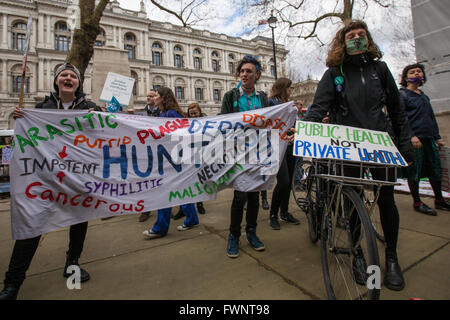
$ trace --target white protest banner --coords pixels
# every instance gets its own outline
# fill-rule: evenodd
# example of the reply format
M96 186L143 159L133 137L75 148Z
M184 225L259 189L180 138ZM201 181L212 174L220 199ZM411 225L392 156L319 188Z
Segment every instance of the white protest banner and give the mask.
M399 166L407 166L406 162L396 147L388 133L384 132L332 124L301 121L297 121L293 152L294 156L324 159L332 159L368 163L374 163Z
M132 214L190 203L214 199L220 190L229 187L242 191L253 191L266 190L272 186L287 145L287 131L294 125L296 110L290 102L279 106L243 112L200 118L160 118L123 114L80 111L31 110L24 109L24 116L15 122L14 148L11 163L11 198L12 232L14 239L27 239L63 227L86 221L114 215Z
M109 103L113 96L117 99L122 106L128 106L130 101L135 80L135 79L111 72L109 72L106 79L102 92L100 96L100 101Z

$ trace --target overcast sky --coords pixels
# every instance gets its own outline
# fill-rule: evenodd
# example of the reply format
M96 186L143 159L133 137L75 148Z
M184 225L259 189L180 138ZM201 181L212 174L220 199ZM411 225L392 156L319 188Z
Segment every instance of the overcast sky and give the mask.
M354 18L364 18L368 25L374 39L384 53L383 60L387 62L395 79L398 80L400 72L404 66L416 62L414 47L410 0L395 0L394 5L389 9L382 8L374 4L372 0L368 0L369 5L368 10L357 7L354 11ZM308 75L315 79L320 79L326 68L325 61L329 43L340 27L339 20L325 22L320 29L319 36L324 45L320 47L315 39L306 40L293 38L292 35L297 34L278 24L275 35L277 43L284 44L290 52L287 61L287 66L292 72L293 80L304 80ZM270 28L266 25L258 26L258 20L265 18L270 14L260 12L254 8L245 10L239 5L243 2L250 2L254 0L208 0L202 10L202 15L209 18L193 27L197 29L205 29L218 33L222 33L232 36L237 36L249 39L259 35L271 37ZM302 20L304 16L309 19L313 16L323 13L326 9L335 7L338 0L309 0L307 10L297 10L293 19ZM174 17L160 10L147 1L146 8L148 16L151 20L166 21L176 24L181 24ZM140 0L119 0L121 7L138 11L140 7ZM183 2L179 0L164 0L164 3L168 3L174 11Z

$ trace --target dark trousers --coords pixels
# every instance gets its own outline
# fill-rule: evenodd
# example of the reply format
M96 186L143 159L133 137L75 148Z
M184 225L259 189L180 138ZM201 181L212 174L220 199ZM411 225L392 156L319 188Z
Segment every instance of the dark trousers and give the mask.
M246 231L252 228L257 228L257 221L259 206L259 192L241 192L235 190L233 199L231 207L231 212L230 233L237 237L241 236L241 224L243 217L244 205L247 200L246 221Z
M399 229L399 213L395 203L394 194L394 186L381 186L379 197L377 202L380 214L380 219L386 243L386 252L396 253ZM381 169L370 169L373 179L383 181L388 181L395 182L395 169L389 169L386 177L386 169L379 168ZM351 167L345 167L344 170L346 176L356 177L360 177L359 168ZM358 218L354 214L354 220L349 222L351 226L357 225L360 223ZM354 230L355 227L350 227Z
M38 236L33 238L21 240L16 240L15 243L10 261L8 270L5 274L4 285L12 284L20 287L25 279L25 275L30 265L39 244L41 236ZM79 258L83 249L83 246L87 231L88 222L78 224L70 226L69 239L69 249L66 256L71 260Z
M292 153L293 152L292 145L289 145L284 156L279 169L277 176L277 183L275 187L272 195L272 199L270 211L270 215L277 216L279 209L282 215L283 214L288 212L288 208L291 191L291 187L293 172L295 168L295 158Z

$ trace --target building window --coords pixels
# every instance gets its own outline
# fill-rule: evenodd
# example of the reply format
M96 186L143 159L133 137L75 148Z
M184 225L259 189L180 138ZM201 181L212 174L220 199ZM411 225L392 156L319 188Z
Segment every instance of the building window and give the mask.
M161 85L154 85L153 87L155 91L156 91L161 88Z
M275 76L275 67L273 64L270 68L271 72L271 75L274 76Z
M202 69L201 62L201 58L197 57L194 57L194 67L196 70L200 70Z
M130 33L126 33L124 37L124 49L128 51L128 58L131 59L136 59L136 38L134 34Z
M71 41L70 32L65 22L57 22L55 25L55 50L60 51L67 51L70 49Z
M220 70L220 66L218 60L212 60L212 67L214 72L219 72Z
M234 72L234 64L233 62L229 62L228 65L230 75L231 74L235 73Z
M94 46L99 47L103 47L105 45L106 41L106 35L105 31L101 28L99 33L94 43Z
M177 54L176 53L174 60L175 67L180 68L182 67L183 63L182 64L182 59L181 55Z
M201 88L195 88L195 97L197 101L199 101L203 100L203 89Z
M184 88L180 86L176 86L178 87L175 87L175 91L177 100L184 100Z
M21 84L22 76L12 76L12 91L15 93L20 93ZM24 89L24 93L30 93L30 77L25 77Z
M26 32L27 26L26 24L22 22L18 22L13 25L12 34L12 39L13 49L16 50L23 51L25 48Z
M182 52L183 51L181 47L177 45L177 46L174 47L174 51L177 52Z
M214 101L216 101L216 102L220 101L220 90L218 89L214 89L213 94Z
M155 41L152 45L152 64L156 66L161 66L163 63L162 56L163 58L162 52L163 54L163 49L160 43L156 42Z
M161 66L161 53L159 52L153 52L153 56L152 60L154 65L159 66Z
M138 87L138 77L136 72L132 71L131 72L131 77L134 78L135 81L134 82L132 93L135 96L139 95L138 94L137 85Z

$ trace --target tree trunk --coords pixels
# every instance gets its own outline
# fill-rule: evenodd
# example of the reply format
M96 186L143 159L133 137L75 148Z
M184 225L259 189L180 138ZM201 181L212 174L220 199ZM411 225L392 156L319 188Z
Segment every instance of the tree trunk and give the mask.
M80 18L80 28L74 31L73 39L71 48L67 56L66 60L74 65L79 69L81 76L81 88L84 81L84 74L94 51L94 43L100 31L100 20L104 10L109 1L110 0L100 0L96 8L95 5L95 0L79 0Z

